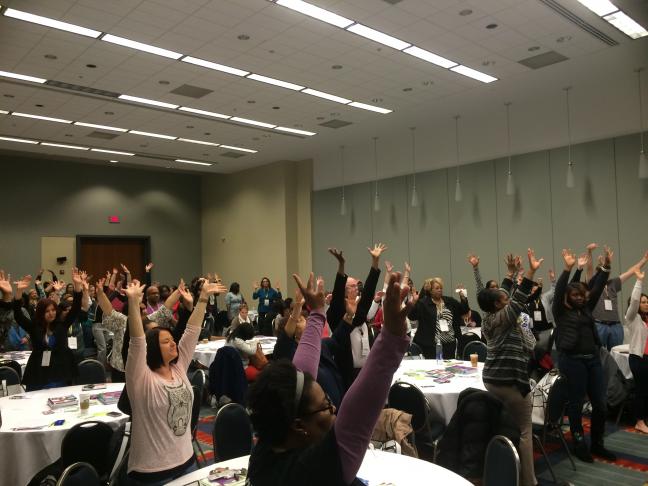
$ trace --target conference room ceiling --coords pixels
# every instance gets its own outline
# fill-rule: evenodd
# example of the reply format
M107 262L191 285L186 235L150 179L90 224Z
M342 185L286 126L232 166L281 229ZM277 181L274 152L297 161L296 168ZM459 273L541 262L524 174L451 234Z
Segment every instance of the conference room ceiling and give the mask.
M49 80L44 84L0 76L0 114L0 136L135 154L127 155L0 140L0 152L105 164L114 159L123 164L204 172L230 173L280 160L302 160L351 141L459 113L467 117L512 99L517 105L562 88L567 81L586 83L601 70L601 63L609 63L626 76L648 59L648 36L634 41L575 0L311 0L316 5L498 79L486 84L265 0L0 0L0 70ZM394 111L385 114L329 100L109 42L8 17L8 8L65 22L342 97L360 103ZM15 112L176 137L184 141L11 115ZM230 119L118 99L121 94L224 115ZM640 20L648 19L646 3L624 0L616 4ZM557 12L561 6L593 30L593 34ZM260 121L280 128L251 126L245 120ZM286 129L315 132L312 136L289 133ZM213 165L188 165L175 160L197 161ZM614 92L614 77L607 88Z

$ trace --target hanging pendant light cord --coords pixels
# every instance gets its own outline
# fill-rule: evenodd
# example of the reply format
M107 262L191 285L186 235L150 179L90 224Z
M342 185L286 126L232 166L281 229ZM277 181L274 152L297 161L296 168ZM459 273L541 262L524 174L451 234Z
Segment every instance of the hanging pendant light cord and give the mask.
M341 158L341 165L342 185L342 198L346 197L345 196L345 175L344 168L345 170L344 150L344 146L340 146Z
M507 136L507 142L508 164L508 175L511 175L511 145L510 124L510 120L509 109L511 102L505 103L506 109Z
M571 153L571 132L570 109L569 92L571 87L565 88L566 96L567 123L568 139L568 163L571 167L572 164Z
M459 115L455 115L455 131L456 151L457 173L457 181L459 181L459 138L458 140L459 134L459 130L458 125Z
M412 155L413 171L412 176L413 174L413 186L414 190L416 187L416 168L415 147L415 133L416 127L411 127L410 129L411 131L412 137Z
M642 92L641 73L642 69L637 69L638 79L638 83L639 105L640 131L640 135L641 151L643 154L644 150L644 142L643 117L642 96Z
M374 137L373 139L374 143L374 152L375 172L375 194L378 195L378 169L377 148L377 141L378 137Z

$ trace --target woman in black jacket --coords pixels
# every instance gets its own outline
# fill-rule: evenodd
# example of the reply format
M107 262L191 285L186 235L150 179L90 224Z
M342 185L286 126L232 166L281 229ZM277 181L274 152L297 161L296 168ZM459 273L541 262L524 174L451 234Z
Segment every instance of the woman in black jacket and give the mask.
M71 385L77 373L76 363L72 351L68 346L68 338L67 333L68 327L78 318L81 308L83 278L77 269L73 269L72 276L74 289L72 306L64 316L60 308L51 299L43 299L38 302L33 319L26 317L22 311L23 295L31 281L31 276L24 277L16 283L16 294L13 300L14 317L17 323L30 335L33 346L33 350L29 358L22 381L28 391L66 386ZM14 294L9 281L3 279L0 283L0 288L5 296Z
M456 344L461 335L461 327L464 321L462 316L469 311L468 303L461 303L452 297L443 295L443 282L440 278L436 277L425 281L421 294L413 309L408 316L409 320L418 321L418 327L413 342L420 346L426 359L431 359L435 358L437 340L441 342L444 359L454 359L456 354Z
M602 293L609 276L612 251L606 247L604 265L600 266L596 275L590 280L593 284L588 293L585 286L578 282L568 283L571 271L576 262L576 256L567 249L562 252L565 268L556 284L552 310L557 329L557 338L556 343L559 354L559 368L562 374L566 376L569 384L569 400L567 411L574 444L574 452L577 457L585 462L593 462L592 453L611 461L616 460L616 456L604 447L603 437L607 410L605 377L599 354L601 345L592 313ZM591 427L591 446L589 451L583 437L582 412L584 399L586 392L592 404Z

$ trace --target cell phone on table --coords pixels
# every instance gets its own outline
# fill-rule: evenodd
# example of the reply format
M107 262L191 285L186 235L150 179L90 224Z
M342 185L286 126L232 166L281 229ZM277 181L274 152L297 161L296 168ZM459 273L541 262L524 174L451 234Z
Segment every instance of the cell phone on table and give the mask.
M114 411L110 411L112 412L109 412L105 415L112 417L118 417L122 416L122 413Z
M61 426L65 423L65 419L59 419L61 420L56 420L53 424L53 426Z

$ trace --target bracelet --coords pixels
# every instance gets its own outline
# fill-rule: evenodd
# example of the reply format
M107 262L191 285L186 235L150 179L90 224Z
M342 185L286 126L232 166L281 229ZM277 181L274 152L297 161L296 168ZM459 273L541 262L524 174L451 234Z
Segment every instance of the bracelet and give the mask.
M345 320L351 320L351 322L354 318L354 314L348 314L346 312L343 318Z

